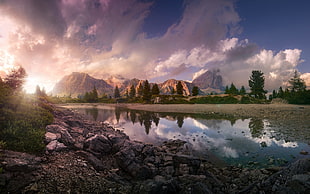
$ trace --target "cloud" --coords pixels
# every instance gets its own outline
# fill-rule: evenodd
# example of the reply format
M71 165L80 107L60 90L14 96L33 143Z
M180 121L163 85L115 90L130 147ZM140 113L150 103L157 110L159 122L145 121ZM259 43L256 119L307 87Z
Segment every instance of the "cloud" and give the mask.
M196 79L198 77L208 71L208 69L202 69L197 72L193 74L193 76L192 80Z
M241 40L233 37L242 31L238 23L240 20L233 1L219 0L184 0L184 11L180 19L170 26L163 35L150 38L146 36L147 32L142 31L143 24L151 11L151 7L155 1L127 0L96 0L92 1L78 0L46 1L38 0L1 0L0 5L0 25L6 27L0 29L0 49L14 58L11 64L20 64L24 66L35 87L35 80L50 90L50 86L67 74L78 71L85 72L99 78L106 78L112 74L118 74L128 78L152 79L160 81L182 75L184 80L189 80L208 69L219 68L227 84L234 82L237 86L246 85L252 69L261 69L266 75L266 86L270 88L282 85L302 61L300 58L301 50L295 49L289 49L277 52L269 50L260 50L258 46L247 40Z
M310 90L310 73L305 73L301 75L301 78L304 80L308 90L309 88Z

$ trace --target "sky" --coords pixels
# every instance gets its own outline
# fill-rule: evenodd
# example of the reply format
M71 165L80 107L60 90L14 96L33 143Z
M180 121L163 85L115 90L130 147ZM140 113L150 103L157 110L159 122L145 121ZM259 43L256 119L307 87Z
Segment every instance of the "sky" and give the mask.
M310 11L310 2L306 0L174 0L52 0L45 1L39 0L0 0L0 76L5 77L9 70L20 65L26 69L28 75L25 87L26 91L33 92L36 86L44 87L46 91L52 90L54 84L64 76L76 72L85 72L96 78L105 79L112 75L122 76L128 78L148 79L153 82L161 82L171 78L191 81L196 77L209 70L218 69L223 77L224 85L234 84L239 87L248 85L248 80L252 70L261 70L265 76L265 88L269 90L277 89L281 86L285 87L288 79L293 76L294 69L298 71L309 87L310 85Z

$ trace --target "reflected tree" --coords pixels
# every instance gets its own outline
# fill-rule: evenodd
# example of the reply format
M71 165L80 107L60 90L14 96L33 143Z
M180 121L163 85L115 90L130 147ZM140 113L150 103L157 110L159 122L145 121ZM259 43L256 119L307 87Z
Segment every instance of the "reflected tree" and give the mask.
M141 126L143 126L143 115L142 114L138 114L138 120Z
M136 120L136 116L137 118L136 113L135 111L130 111L130 118L133 124L135 124Z
M176 118L177 120L177 124L179 128L183 128L182 127L184 123L184 116L180 115L179 114Z
M160 120L159 114L158 116L155 112L152 116L152 119L156 126L157 128Z
M115 115L117 122L118 124L119 122L121 113L121 109L116 107L115 110Z
M145 129L145 131L148 136L149 132L149 131L151 127L152 121L148 119L145 119L143 125L144 123Z
M254 119L252 118L249 123L249 127L251 134L253 138L258 138L262 136L262 133L264 129L264 124L262 120L260 119Z
M88 109L88 113L86 114L90 114L96 122L98 118L98 109L96 108L91 108L93 109Z

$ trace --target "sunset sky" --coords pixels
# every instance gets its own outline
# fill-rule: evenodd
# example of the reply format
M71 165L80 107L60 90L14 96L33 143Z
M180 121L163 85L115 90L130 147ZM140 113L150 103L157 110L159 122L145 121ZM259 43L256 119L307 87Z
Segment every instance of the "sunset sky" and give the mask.
M280 88L292 75L296 68L310 87L310 1L306 0L169 0L0 0L0 76L4 77L8 70L18 65L22 65L28 73L27 83L25 89L30 92L34 91L36 84L50 91L55 83L72 72L85 72L97 78L105 79L112 75L119 75L128 78L148 79L153 82L160 82L172 78L191 81L195 77L208 70L216 68L220 69L225 84L235 83L239 88L242 84L246 86L252 70L256 69L261 70L265 73L266 81L265 87L270 90Z

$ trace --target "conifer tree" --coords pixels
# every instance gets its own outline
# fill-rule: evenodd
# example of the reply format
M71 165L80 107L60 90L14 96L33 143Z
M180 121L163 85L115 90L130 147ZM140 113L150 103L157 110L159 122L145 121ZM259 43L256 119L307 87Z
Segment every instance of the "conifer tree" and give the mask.
M306 90L306 85L303 79L301 79L299 74L298 73L296 69L294 72L294 76L288 81L290 85L289 87L288 87L291 92L301 92Z
M175 89L173 87L171 90L171 94L174 95L175 93Z
M160 91L158 85L157 86L156 82L152 88L152 95L159 95L160 93Z
M117 85L114 90L114 98L120 98L120 93Z
M282 88L283 87L279 87L278 94L279 99L280 98L284 98L284 92Z
M143 87L140 81L137 91L139 97L143 95Z
M136 90L133 84L132 84L130 88L129 95L130 98L134 98L136 94Z
M183 95L183 87L181 81L178 81L178 82L176 86L176 90L178 91L176 91L178 95Z
M36 87L36 91L35 92L36 96L40 97L41 95L42 97L42 93L40 88L38 84Z
M251 94L254 95L255 98L261 99L265 98L265 94L268 92L264 90L264 84L265 82L264 73L258 70L253 70L252 73L251 77L250 75L249 86L251 90Z
M277 98L278 96L277 92L274 90L273 90L272 94L272 98Z
M225 87L225 94L230 94L230 91L228 85Z
M238 90L232 82L231 84L229 92L230 90L230 94L236 95L240 92Z
M149 102L151 99L151 95L152 95L150 90L150 86L148 81L147 79L144 83L143 90L143 100L147 102Z
M194 86L192 90L192 94L193 96L197 96L199 93L199 88L196 86Z
M92 91L91 94L91 101L93 102L97 102L98 100L98 93L96 87L94 86Z
M242 86L239 92L241 96L242 95L245 95L246 93L245 87L243 86Z

